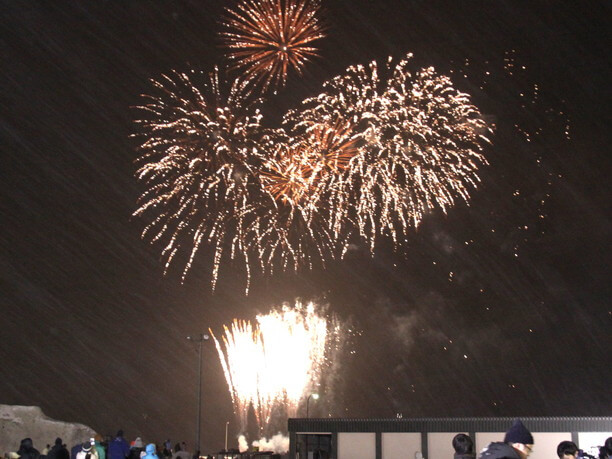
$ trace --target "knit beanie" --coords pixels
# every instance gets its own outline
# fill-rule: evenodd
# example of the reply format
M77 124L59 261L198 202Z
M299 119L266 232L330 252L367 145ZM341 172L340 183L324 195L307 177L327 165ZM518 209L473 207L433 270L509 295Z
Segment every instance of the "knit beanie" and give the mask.
M504 442L509 443L518 443L527 445L528 444L534 444L534 440L532 435L529 431L519 419L515 419L513 426L507 431L505 435Z

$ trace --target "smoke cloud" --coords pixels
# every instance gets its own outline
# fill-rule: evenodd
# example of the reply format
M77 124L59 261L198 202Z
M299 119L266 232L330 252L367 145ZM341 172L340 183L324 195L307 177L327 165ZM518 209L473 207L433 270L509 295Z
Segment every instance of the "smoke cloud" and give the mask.
M245 436L244 435L240 435L238 438L238 448L241 454L247 451L248 449L248 443Z
M254 447L259 447L259 451L272 451L277 454L286 454L289 450L289 438L285 436L279 432L279 433L275 435L268 441L265 437L259 440L254 441L253 444Z

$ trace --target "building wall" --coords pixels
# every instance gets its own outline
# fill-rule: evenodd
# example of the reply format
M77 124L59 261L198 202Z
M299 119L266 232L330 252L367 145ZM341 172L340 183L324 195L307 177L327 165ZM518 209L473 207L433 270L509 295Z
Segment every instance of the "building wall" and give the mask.
M488 445L492 442L501 441L503 440L505 433L503 432L476 432L475 437L476 435L475 442L475 450L477 454L481 451Z
M454 450L452 446L452 440L457 433L446 433L430 432L428 435L428 452L427 459L447 459L452 457L454 453Z
M296 435L305 432L331 432L334 459L388 459L405 458L414 459L419 451L428 459L447 459L453 455L452 439L458 430L473 432L477 454L490 443L503 440L505 431L513 422L514 418L416 418L411 420L396 419L289 419L289 428L292 438L292 455L295 451ZM597 447L605 443L605 439L612 436L612 417L530 417L522 420L533 433L535 440L534 451L529 459L548 459L556 457L556 447L562 440L574 440L582 450L598 457Z
M381 436L382 459L414 459L416 451L421 451L421 433L396 433L384 432Z
M563 441L571 441L572 439L571 432L561 433L557 432L551 433L533 432L534 442L534 448L532 454L528 457L531 459L546 459L555 458L558 444Z
M598 458L599 451L598 447L603 445L606 439L612 436L612 432L606 432L586 433L578 433L578 446L586 452Z
M376 433L352 433L338 432L338 459L376 459Z

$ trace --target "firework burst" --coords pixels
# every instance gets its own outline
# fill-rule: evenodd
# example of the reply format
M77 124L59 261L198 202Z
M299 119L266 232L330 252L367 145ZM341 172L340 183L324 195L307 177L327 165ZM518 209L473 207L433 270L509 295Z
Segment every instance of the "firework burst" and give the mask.
M140 198L139 207L133 215L152 218L144 230L143 237L163 244L162 256L165 260L167 270L182 245L191 247L183 272L184 279L200 246L204 241L214 247L213 288L218 274L219 264L225 249L230 245L233 257L237 250L244 254L242 232L246 222L265 198L256 173L257 165L263 158L256 140L261 137L260 114L246 102L244 89L238 82L231 86L227 97L223 97L217 71L200 88L192 80L202 80L206 76L194 71L187 73L174 73L152 82L156 95L146 97L148 103L140 107L144 115L137 123L141 132L135 136L143 139L140 145L141 157L137 177L147 188Z
M264 90L271 86L285 86L288 72L292 69L301 74L306 63L313 57L317 56L317 49L311 46L312 42L324 36L322 24L318 18L320 7L318 0L241 0L236 9L226 9L227 15L222 24L224 29L220 34L222 41L229 50L227 56L232 63L232 68L243 71L251 79L262 85Z
M272 414L276 408L291 417L295 416L300 402L308 391L316 389L321 380L322 370L326 362L326 353L332 352L341 330L335 318L328 319L318 311L313 303L304 305L298 301L294 307L284 306L280 309L257 317L257 324L254 328L249 322L235 320L230 327L225 326L223 335L220 341L213 337L230 391L235 411L240 420L242 432L246 430L248 411L252 407L255 413L260 431L264 433L271 420Z
M325 200L332 211L327 216L328 227L334 236L343 239L338 246L347 246L350 235L356 233L374 249L377 238L383 235L390 236L397 246L410 228L418 226L425 213L438 206L445 212L459 199L468 202L470 189L479 182L477 171L486 161L482 152L489 131L477 108L471 104L469 96L456 90L448 78L435 72L433 68L421 69L413 75L408 69L410 54L394 66L390 58L384 71L390 76L385 80L380 78L377 62L372 62L367 68L363 66L350 67L344 75L335 78L325 84L326 92L304 102L304 110L289 112L285 122L296 127L324 124L333 129L340 112L347 121L353 134L350 154L337 173L328 175L324 186Z
M436 207L445 212L458 201L469 202L469 192L479 184L478 168L487 163L483 152L490 130L468 95L455 89L449 78L428 67L412 73L408 68L410 54L396 64L391 59L380 69L375 61L368 66L355 66L324 84L324 93L303 102L303 108L286 113L283 129L262 129L259 111L247 102L247 82L234 82L225 98L221 96L217 74L200 91L187 74L176 73L153 83L158 95L148 97L148 104L141 107L148 116L139 122L142 137L139 179L147 186L135 215L152 218L142 235L162 244L167 269L182 245L189 250L183 278L203 242L213 248L213 290L222 258L243 259L247 275L247 294L252 265L268 276L280 270L321 267L329 260L343 257L351 243L366 243L373 253L379 238L390 238L397 248L402 246L409 231L419 225L424 215Z

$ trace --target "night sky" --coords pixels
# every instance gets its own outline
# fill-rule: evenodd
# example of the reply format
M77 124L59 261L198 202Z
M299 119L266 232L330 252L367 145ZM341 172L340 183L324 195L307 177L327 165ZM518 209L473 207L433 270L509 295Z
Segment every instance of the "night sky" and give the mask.
M318 42L322 57L309 65L304 76L290 75L288 86L264 104L267 124L277 126L283 113L321 91L321 84L351 65L414 53L412 69L430 65L452 78L457 88L470 94L486 118L496 126L479 187L471 192L470 205L458 204L446 214L435 209L410 236L405 254L382 245L373 258L363 246L323 269L265 277L254 275L249 296L245 297L242 265L223 264L215 294L210 291L210 265L204 255L181 285L179 268L164 277L158 249L139 237L145 222L132 216L142 187L134 178L137 141L130 137L141 94L149 92L149 80L173 69L211 69L223 59L217 35L224 0L72 0L49 2L4 0L0 17L1 92L0 269L1 347L0 404L39 405L51 418L85 423L104 435L123 427L128 438L185 440L193 446L196 414L197 351L185 336L220 327L235 318L250 319L296 297L321 302L355 329L344 356L333 364L334 377L319 401L310 403L311 416L347 417L612 415L610 380L612 311L610 304L610 120L609 1L323 0L327 37ZM227 419L232 434L238 433L229 394L213 343L204 346L203 451L222 449Z

